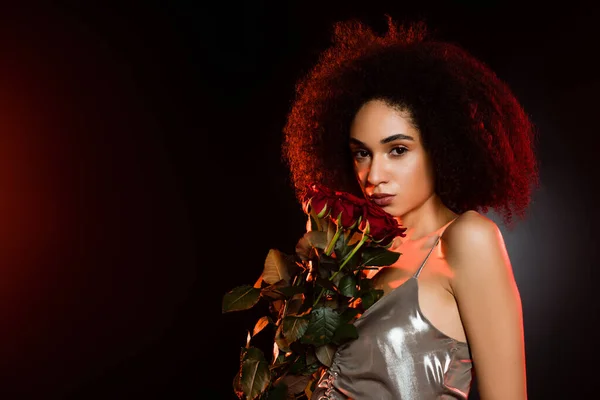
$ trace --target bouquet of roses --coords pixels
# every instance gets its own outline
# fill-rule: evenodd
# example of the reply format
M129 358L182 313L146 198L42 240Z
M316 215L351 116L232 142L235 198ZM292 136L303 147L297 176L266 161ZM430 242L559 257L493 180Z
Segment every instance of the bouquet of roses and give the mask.
M339 345L358 337L354 321L383 295L382 291L374 288L367 276L366 270L393 264L401 254L388 250L395 236L404 236L404 230L391 215L367 200L345 192L334 191L319 185L310 185L302 203L303 211L310 217L307 232L297 243L294 256L272 249L268 252L262 273L256 284L239 286L225 294L222 304L222 313L250 309L262 300L268 302L268 312L257 321L252 333L248 332L246 346L241 350L239 371L234 378L234 391L240 399L281 399L310 397L323 368L331 367L333 355ZM262 350L251 344L253 338L267 327L271 327L274 333L272 354L268 360Z

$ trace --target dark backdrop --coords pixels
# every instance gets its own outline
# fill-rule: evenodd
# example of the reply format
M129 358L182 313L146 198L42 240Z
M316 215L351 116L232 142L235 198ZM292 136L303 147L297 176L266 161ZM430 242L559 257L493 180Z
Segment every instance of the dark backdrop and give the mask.
M410 2L342 2L310 1L190 2L61 2L4 6L0 14L0 339L0 390L6 399L36 398L103 399L230 399L240 349L257 316L252 311L221 315L221 298L228 289L256 280L269 247L291 252L304 229L304 216L295 200L279 155L281 134L296 79L314 63L319 52L328 45L333 21L358 16L379 30L385 29L384 12L396 18L422 17L445 38L460 43L495 69L514 89L540 130L541 189L537 192L526 220L510 231L501 226L523 300L530 399L589 399L594 387L598 303L591 290L597 262L598 144L598 8L573 2L533 4L461 0L438 5Z

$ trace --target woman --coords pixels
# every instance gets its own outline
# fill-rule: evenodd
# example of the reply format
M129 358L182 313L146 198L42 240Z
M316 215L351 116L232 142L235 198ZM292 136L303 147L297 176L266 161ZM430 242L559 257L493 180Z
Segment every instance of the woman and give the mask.
M322 53L317 65L297 84L297 94L284 129L283 153L298 200L309 183L314 182L369 198L393 216L406 228L405 237L397 237L390 249L401 253L397 263L374 272L373 282L385 295L355 322L360 338L341 346L312 394L312 399L467 399L475 375L480 396L484 400L527 399L525 353L521 300L500 230L494 222L483 215L491 208L500 213L510 227L514 213L522 219L538 181L537 163L533 149L534 126L511 91L486 65L455 44L431 39L423 22L398 27L388 15L388 32L381 37L357 20L336 23L332 46Z

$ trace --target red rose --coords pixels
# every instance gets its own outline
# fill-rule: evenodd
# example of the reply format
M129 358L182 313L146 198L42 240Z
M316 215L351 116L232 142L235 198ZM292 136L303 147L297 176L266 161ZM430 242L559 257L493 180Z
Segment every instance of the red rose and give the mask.
M335 192L336 199L333 205L333 210L331 216L331 218L337 220L341 212L341 226L347 229L352 228L363 214L363 210L366 204L366 200L345 192Z
M335 192L324 186L313 184L308 187L303 202L306 212L309 213L308 206L313 210L322 218L327 215L329 215L335 201ZM322 214L324 210L326 212Z
M384 246L388 244L397 236L405 237L406 228L400 226L395 218L378 206L370 202L366 202L364 209L363 219L359 228L362 232L366 227L366 221L369 220L369 236L376 242Z
M310 212L309 207L317 213L320 218L329 217L333 222L337 223L337 219L341 214L340 221L341 228L348 229L353 228L359 219L362 218L358 228L363 233L366 228L366 221L369 220L369 232L368 236L374 241L385 246L391 242L396 236L404 236L406 229L400 226L395 218L378 206L370 202L363 198L358 197L349 193L332 190L322 185L313 184L308 186L303 203L305 207L305 212Z
M366 200L345 192L334 191L322 185L312 184L307 189L303 203L305 207L309 206L313 210L322 218L329 216L333 222L337 222L337 217L341 215L341 227L348 229L355 225L359 218L363 214L363 210ZM306 207L305 211L310 212Z

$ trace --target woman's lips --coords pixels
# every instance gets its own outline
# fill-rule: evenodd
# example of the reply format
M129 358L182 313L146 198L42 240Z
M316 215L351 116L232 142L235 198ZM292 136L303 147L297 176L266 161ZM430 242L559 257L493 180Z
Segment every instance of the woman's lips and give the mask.
M373 197L371 199L374 203L381 207L383 207L391 204L393 200L394 196L395 195L388 195L390 196L381 197L377 198Z

